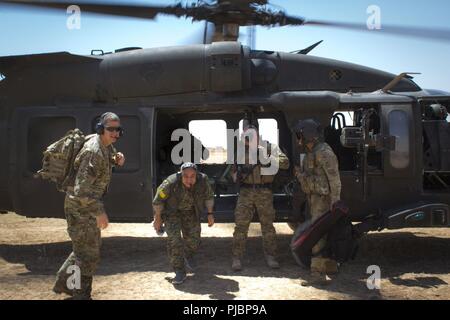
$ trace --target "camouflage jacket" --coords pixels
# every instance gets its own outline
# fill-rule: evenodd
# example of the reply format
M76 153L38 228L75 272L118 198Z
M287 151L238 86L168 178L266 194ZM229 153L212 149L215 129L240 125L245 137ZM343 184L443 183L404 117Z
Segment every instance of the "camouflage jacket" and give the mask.
M73 189L68 191L68 194L79 200L83 207L89 207L89 211L94 215L97 216L105 212L102 199L106 193L109 185L112 173L112 169L114 165L114 156L117 152L112 145L106 147L102 145L99 135L93 135L89 137L76 157L74 163L74 169L76 172L75 181Z
M206 207L209 206L213 207L214 202L214 194L206 174L198 173L196 182L192 190L186 189L182 183L181 177L181 173L176 173L165 179L159 187L153 200L153 206L163 206L162 214L166 215L177 212L177 211L190 210L194 208L199 217Z
M308 152L303 160L303 172L299 175L297 177L301 184L303 191L307 194L315 194L323 196L329 196L332 204L339 200L340 200L341 187L341 183L338 166L338 161L336 156L330 146L326 143L317 143L311 152Z
M274 182L275 174L266 175L262 175L261 169L264 167L270 166L272 162L278 165L278 169L287 170L289 167L289 159L281 150L276 144L268 144L269 147L267 151L262 145L258 146L258 158L261 153L268 156L268 159L265 159L264 163L270 160L269 164L265 165L258 164L253 166L249 160L249 152L247 147L245 153L245 160L240 159L245 162L245 166L249 167L253 167L252 173L248 173L241 174L245 177L241 181L241 183L248 184L269 184Z

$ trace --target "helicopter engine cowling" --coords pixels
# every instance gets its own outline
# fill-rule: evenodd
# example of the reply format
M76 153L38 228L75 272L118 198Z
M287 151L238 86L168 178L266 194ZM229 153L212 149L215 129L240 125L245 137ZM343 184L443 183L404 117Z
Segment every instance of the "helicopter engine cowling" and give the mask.
M175 94L206 91L221 93L241 91L250 88L250 61L248 57L248 49L235 42L219 42L209 45L196 45L185 47L177 47L142 50L137 50L106 56L101 67L102 73L109 79L107 91L115 97L136 97Z

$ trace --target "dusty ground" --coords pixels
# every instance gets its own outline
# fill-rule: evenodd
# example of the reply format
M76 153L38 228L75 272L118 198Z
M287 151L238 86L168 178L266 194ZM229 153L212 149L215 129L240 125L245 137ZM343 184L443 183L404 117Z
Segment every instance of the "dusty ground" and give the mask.
M276 271L269 270L264 264L259 227L252 224L248 244L248 252L245 262L246 269L239 273L232 273L230 266L230 248L233 224L218 224L212 228L203 225L203 241L198 260L200 267L197 273L189 277L183 285L175 287L164 278L172 276L165 250L165 238L158 237L149 224L112 224L103 234L102 262L95 279L93 295L95 299L307 299L450 299L450 229L421 230L413 229L369 234L361 243L357 259L342 267L340 275L326 288L300 287L300 279L307 274L297 266L288 249L291 233L286 224L277 224L276 228L279 235L279 259L283 267ZM65 229L65 221L57 219L29 219L10 213L0 216L0 299L64 299L51 292L55 272L72 249ZM379 264L382 273L381 290L372 292L366 288L367 265Z

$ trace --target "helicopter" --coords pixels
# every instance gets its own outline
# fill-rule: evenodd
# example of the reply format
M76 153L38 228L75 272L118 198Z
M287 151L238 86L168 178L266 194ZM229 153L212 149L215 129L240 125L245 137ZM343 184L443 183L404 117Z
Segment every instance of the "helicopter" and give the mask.
M279 135L279 146L291 160L291 169L278 172L273 188L277 222L288 222L293 229L305 217L305 196L292 180L294 167L301 155L291 127L295 120L313 118L324 124L324 139L333 149L337 155L342 183L342 199L348 205L351 219L364 231L413 227L450 227L450 126L447 118L450 107L450 93L437 90L425 90L415 83L410 73L394 74L355 64L308 55L321 43L291 53L251 49L238 41L240 28L244 26L323 26L354 30L366 28L358 24L304 19L271 9L266 0L219 0L215 1L199 1L192 5L154 6L82 1L78 3L83 12L148 19L164 14L206 22L202 44L146 49L133 47L120 49L113 52L93 51L90 55L78 55L62 52L0 57L0 72L5 78L0 83L0 166L7 169L0 172L0 211L12 211L28 217L63 217L63 196L50 183L32 177L41 165L42 153L47 146L73 128L78 128L87 133L93 132L99 115L106 111L113 111L119 115L126 134L116 145L127 157L126 165L114 171L111 187L105 198L106 211L112 221L147 222L152 220L152 199L160 182L177 169L166 151L173 129L187 128L192 121L207 120L223 120L228 129L238 130L241 121L256 122L261 119L275 119ZM231 222L239 190L226 176L229 164L220 163L200 163L200 169L210 177L214 186L216 221ZM450 31L384 26L385 33L450 40ZM22 1L0 1L8 5L64 10L72 3L60 1Z

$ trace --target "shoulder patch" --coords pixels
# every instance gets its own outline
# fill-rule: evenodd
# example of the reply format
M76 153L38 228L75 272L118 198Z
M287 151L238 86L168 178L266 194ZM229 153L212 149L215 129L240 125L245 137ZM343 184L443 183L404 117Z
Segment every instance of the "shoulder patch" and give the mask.
M158 192L160 198L162 199L166 199L167 198L167 194L162 190L160 190L159 193Z

